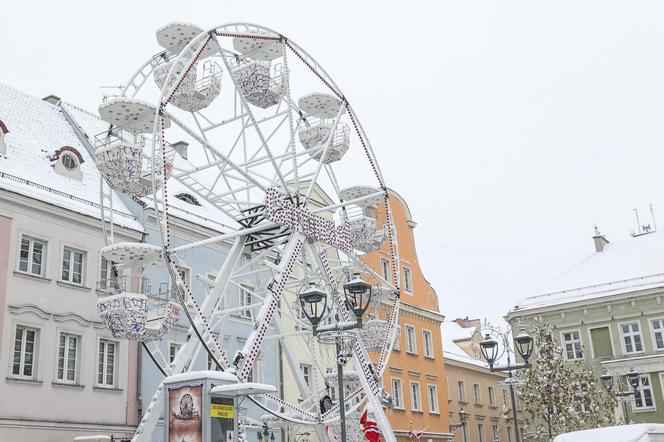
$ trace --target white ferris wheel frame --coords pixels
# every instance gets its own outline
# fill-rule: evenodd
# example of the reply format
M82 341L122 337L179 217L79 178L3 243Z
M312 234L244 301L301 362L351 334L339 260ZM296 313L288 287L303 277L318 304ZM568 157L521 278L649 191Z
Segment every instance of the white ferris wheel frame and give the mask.
M398 247L387 189L373 151L361 125L352 108L332 79L318 63L300 47L276 31L251 23L235 23L214 27L192 39L172 61L157 108L153 132L152 158L164 153L163 120L168 118L214 155L213 160L208 159L209 167L223 165L222 176L225 170L231 170L265 193L268 187L243 169L248 164L236 164L207 141L201 119L207 120L209 130L226 122L216 123L192 111L199 134L165 109L183 78L210 41L219 46L226 70L230 73L231 67L225 53L232 53L218 44L217 37L256 37L251 31L265 32L265 38L277 40L282 44L286 76L285 97L288 108L272 117L287 115L290 133L289 150L275 156L270 150L268 141L259 128L260 124L234 83L234 88L242 103L242 112L256 130L266 153L265 157L258 160L274 165L276 185L288 190L288 182L276 162L294 161L293 173L298 184L297 158L307 152L296 152L293 115L295 107L290 96L290 74L286 55L289 50L297 56L343 104L333 121L335 129L343 112L347 111L380 187L386 206L386 224L392 257L392 280L388 282L354 256L347 256L352 262L387 287L398 290L400 277ZM158 175L153 171L153 206L171 278L175 283L181 303L190 323L189 338L170 365L155 343L143 343L149 355L164 374L169 375L187 371L192 360L203 350L224 370L234 367L215 337L214 330L232 310L215 310L229 285L236 283L233 279L234 272L246 270L248 264L241 261L247 236L278 224L266 223L234 231L178 247L171 247L168 226L168 193L166 181L160 190L156 181ZM332 267L324 248L300 232L294 231L274 246L284 246L280 263L267 268L277 286L278 293L268 290L254 324L255 330L242 349L243 363L238 369L238 378L246 379L265 336L266 328L272 324L277 336L288 335L278 314L274 315L281 292L289 285L289 275L301 252L321 272L327 286L336 287L333 271L344 265L339 261ZM295 365L296 359L286 339L279 338L287 361L304 400L297 405L291 404L274 395L266 395L260 400L253 400L259 407L283 420L296 424L315 425L319 438L323 433L323 427L338 420L338 405L323 415L317 408L319 395L315 386L310 389ZM361 386L346 397L346 404L351 404L350 411L358 408L364 398L377 404L379 425L387 441L396 441L378 400L381 389L380 379L387 365L399 311L399 300L396 296L388 320L393 326L377 365L377 372L371 372L371 360L360 339L356 339L353 350L355 366L358 370ZM197 304L187 283L178 275L172 255L198 247L233 240L233 245L201 305ZM162 382L148 406L134 437L134 441L148 440L158 420L164 395ZM150 77L158 60L162 59L167 50L152 57L135 72L119 95L135 98ZM326 171L338 195L340 189L331 167L323 161L331 142L331 137L324 149L305 195L305 205L322 170ZM313 209L312 213L331 211L361 202L376 194ZM102 182L101 195L104 219L112 218L112 210L107 212L102 202L110 200ZM187 176L186 171L174 171L171 178L181 180ZM349 311L341 309L341 320L350 321ZM266 257L270 250L250 258L249 262ZM194 302L196 314L192 316L186 305ZM182 67L182 62L187 64L178 78L176 67ZM281 411L282 408L296 413L299 417ZM194 192L205 200L211 196ZM217 207L231 217L235 215ZM281 308L280 313L290 314Z

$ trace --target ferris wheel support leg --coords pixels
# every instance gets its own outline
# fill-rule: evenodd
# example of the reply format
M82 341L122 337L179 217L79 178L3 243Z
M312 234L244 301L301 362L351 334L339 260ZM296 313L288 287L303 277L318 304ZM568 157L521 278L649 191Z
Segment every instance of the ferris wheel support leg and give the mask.
M367 399L370 404L372 404L373 411L378 425L385 442L397 442L397 441L392 428L386 415L384 409L377 396L373 394L367 394ZM364 389L370 393L371 389L363 371L359 371L360 375L359 378ZM354 363L359 367L360 362L356 352L354 352Z
M257 315L256 325L253 331L250 333L244 346L240 352L244 361L238 377L242 381L247 379L254 363L272 320L285 286L287 282L302 248L305 239L303 235L299 233L293 233L284 252L279 268L279 273L277 277L272 279L262 306Z

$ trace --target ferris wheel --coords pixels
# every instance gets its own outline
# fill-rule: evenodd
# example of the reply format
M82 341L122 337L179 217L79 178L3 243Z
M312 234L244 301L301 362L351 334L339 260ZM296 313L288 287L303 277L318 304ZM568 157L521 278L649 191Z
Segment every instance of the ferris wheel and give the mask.
M251 399L266 413L265 420L314 427L323 441L326 429L338 427L341 404L328 402L332 374L339 362L332 342L339 344L353 365L345 375L347 392L342 409L354 417L363 403L370 402L386 441L395 440L382 408L389 398L380 385L398 330L399 300L399 257L387 188L371 146L352 106L326 71L296 43L266 27L243 23L222 25L206 31L192 24L172 23L156 30L157 43L163 48L133 73L118 96L105 98L99 107L100 118L109 123L109 129L95 137L95 161L104 179L101 194L103 219L111 223L102 257L118 266L163 266L173 281L168 290L150 290L125 282L116 274L101 283L98 311L115 337L140 341L164 376L191 370L191 359L203 352L221 369L235 373L241 383L248 380L269 332L279 335L284 357L299 390L299 401L269 393ZM114 242L109 189L125 193L153 210L161 244ZM357 309L344 296L344 284L353 277L369 283L373 295L362 311L373 315L360 329L319 334L306 309L315 306L298 301L308 290L326 294L316 300L320 323L334 331L334 323L351 321ZM221 242L232 243L220 269L206 279L206 297L197 300L186 276L177 268L181 255ZM174 198L183 199L215 215L217 225L223 225L223 233L198 240L173 239ZM232 312L223 301L240 287L249 292L255 304L245 305L253 326L241 350L231 354L220 338ZM186 318L190 336L170 363L156 345L181 318ZM133 439L146 441L160 416L163 384L156 390ZM390 274L376 273L362 261L363 254L380 249L390 251ZM309 383L298 367L294 348L305 348L319 374ZM178 149L188 144L186 156Z

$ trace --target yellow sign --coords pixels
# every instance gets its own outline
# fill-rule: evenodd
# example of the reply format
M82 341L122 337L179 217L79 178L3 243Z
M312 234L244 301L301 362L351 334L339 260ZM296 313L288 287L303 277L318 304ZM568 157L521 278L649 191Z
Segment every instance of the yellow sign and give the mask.
M215 404L211 404L211 417L227 419L234 419L234 405Z

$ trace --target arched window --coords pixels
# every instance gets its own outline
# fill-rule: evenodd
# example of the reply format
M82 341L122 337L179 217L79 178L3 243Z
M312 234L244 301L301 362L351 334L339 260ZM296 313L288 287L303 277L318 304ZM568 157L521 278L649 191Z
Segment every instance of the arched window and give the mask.
M56 151L50 156L51 163L58 174L79 180L82 180L82 174L80 166L84 161L82 156L75 148L68 146L64 146Z
M5 140L5 136L9 131L4 123L0 119L0 154L5 154L7 150L7 148Z

